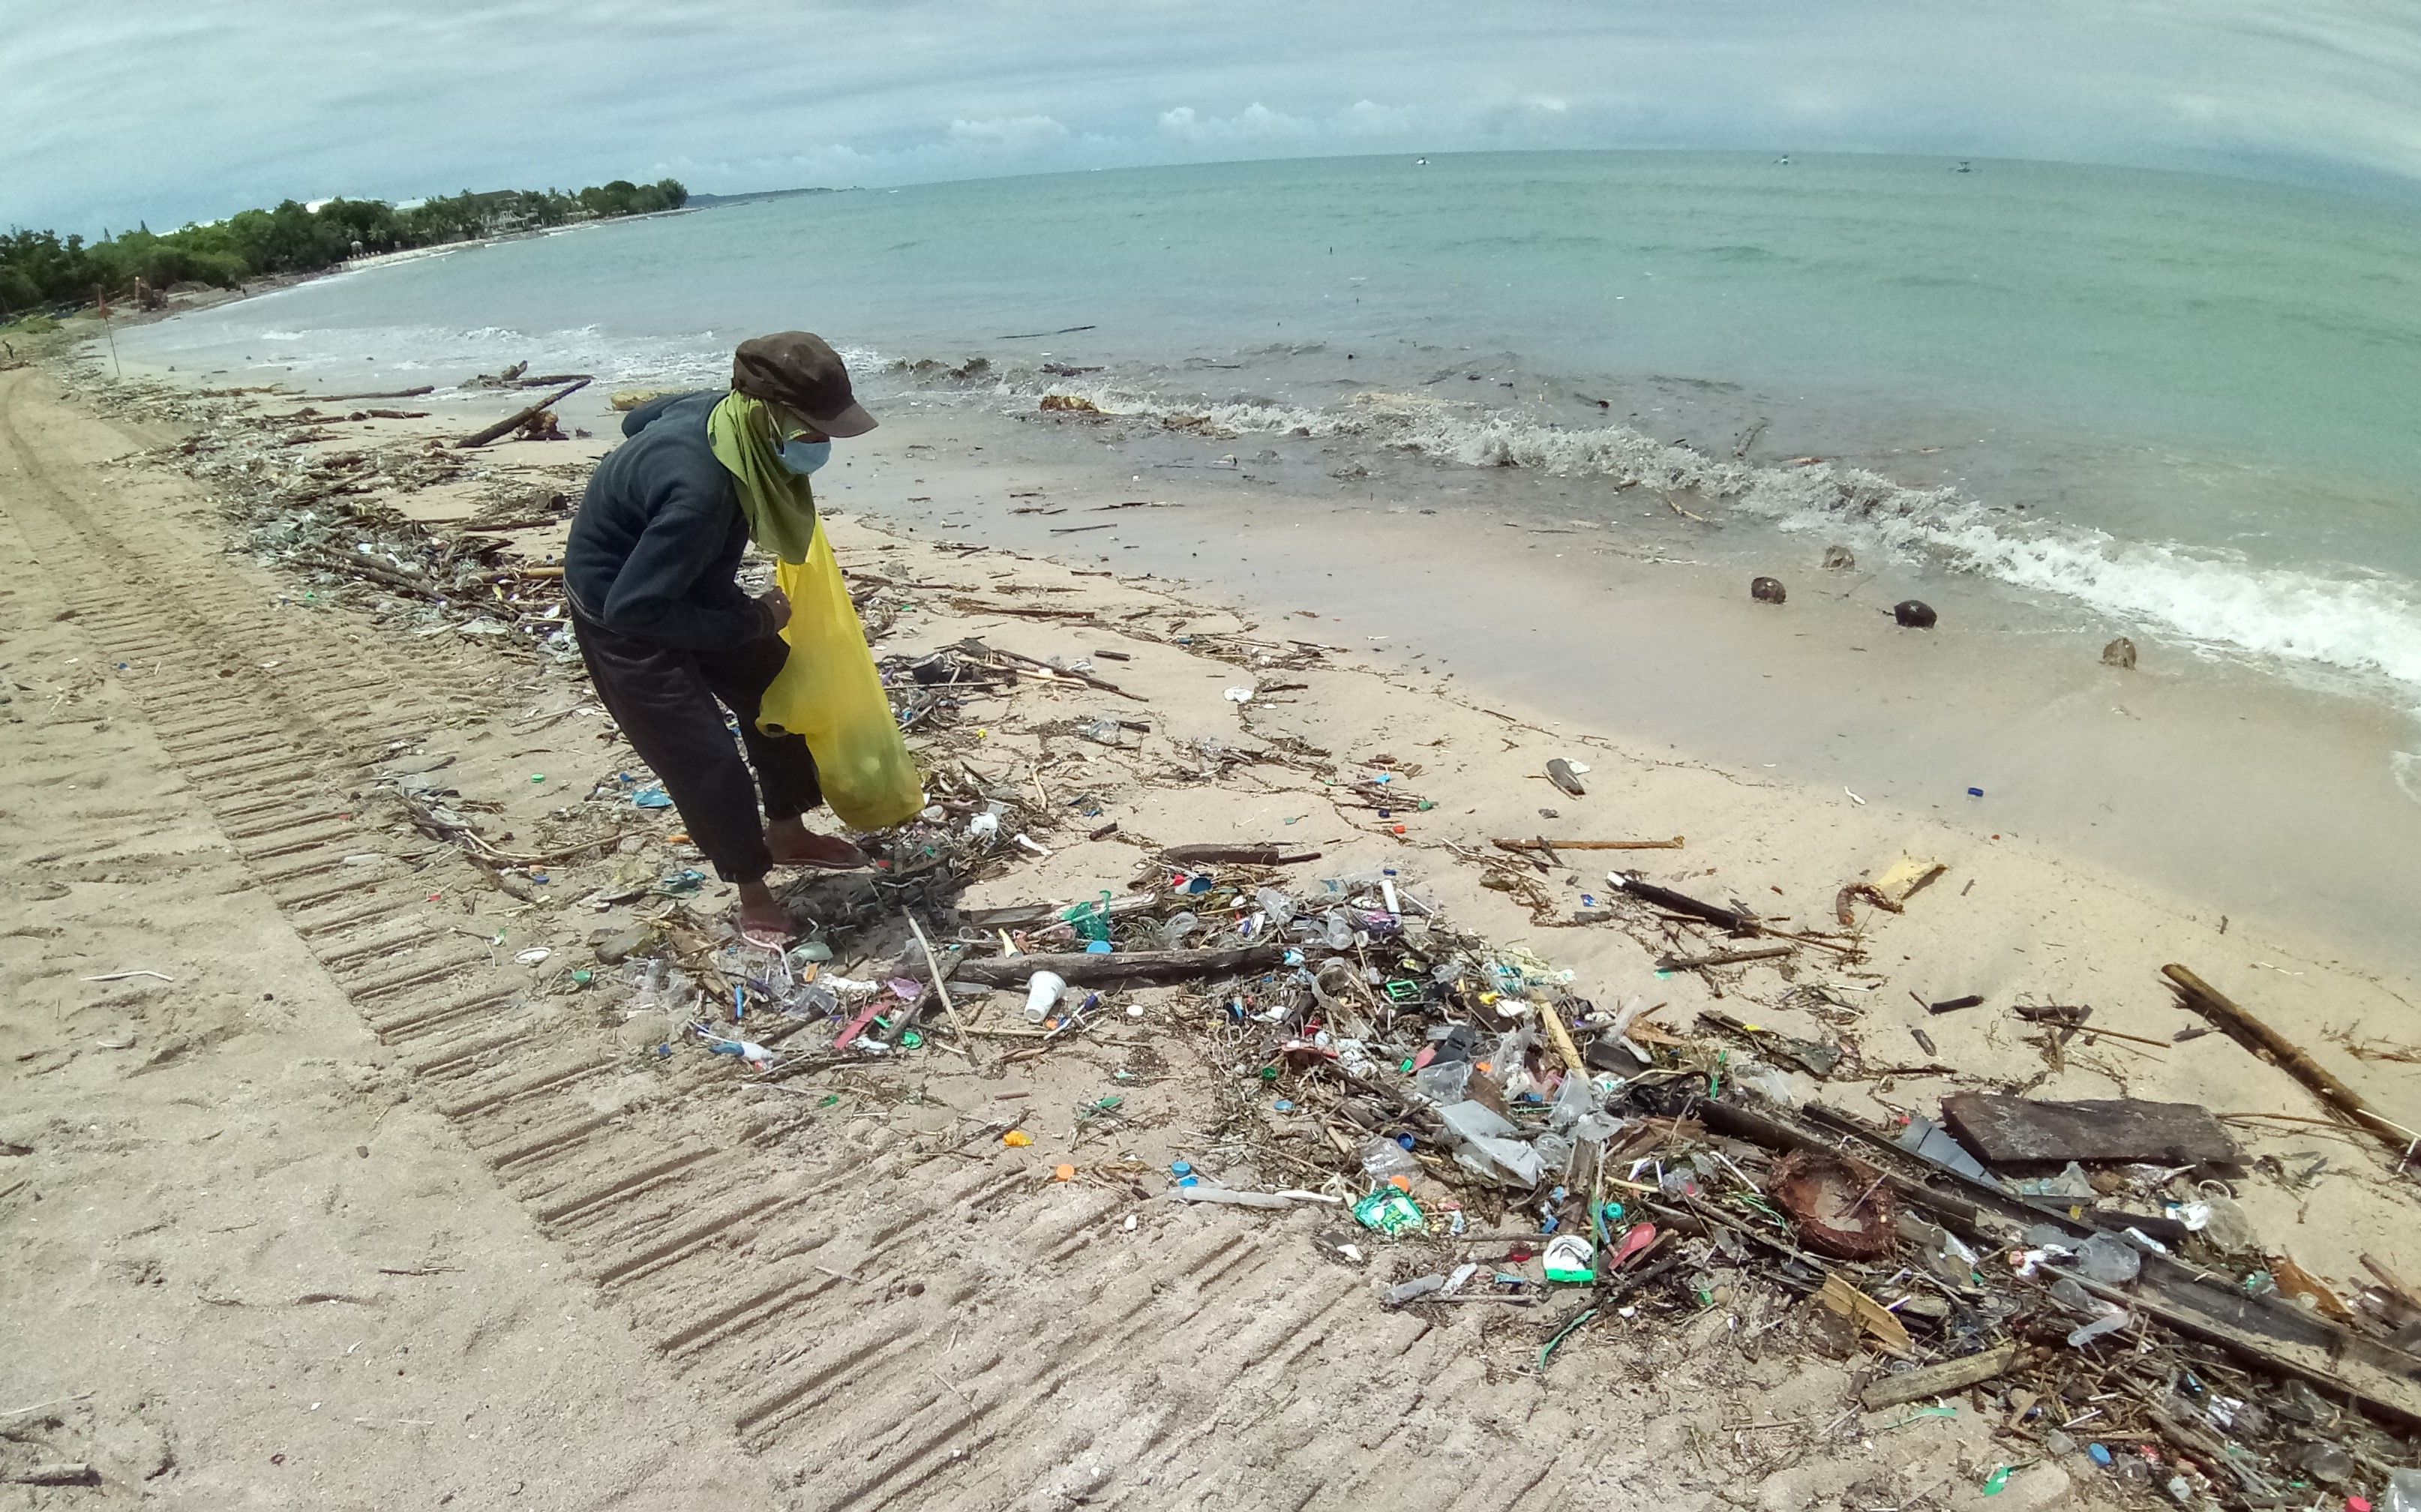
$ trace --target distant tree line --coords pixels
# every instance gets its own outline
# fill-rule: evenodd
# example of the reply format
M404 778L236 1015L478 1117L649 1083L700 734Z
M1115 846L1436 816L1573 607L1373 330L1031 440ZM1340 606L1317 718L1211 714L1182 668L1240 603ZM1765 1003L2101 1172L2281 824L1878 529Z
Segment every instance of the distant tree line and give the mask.
M138 288L157 292L186 282L233 288L261 275L320 272L357 256L396 251L586 220L680 209L689 196L683 184L670 178L645 186L619 179L570 194L554 190L463 193L400 209L383 201L331 199L313 209L289 199L270 210L248 210L216 222L155 235L146 226L87 244L81 236L15 229L0 236L0 320L32 310L92 303L97 294L124 299Z

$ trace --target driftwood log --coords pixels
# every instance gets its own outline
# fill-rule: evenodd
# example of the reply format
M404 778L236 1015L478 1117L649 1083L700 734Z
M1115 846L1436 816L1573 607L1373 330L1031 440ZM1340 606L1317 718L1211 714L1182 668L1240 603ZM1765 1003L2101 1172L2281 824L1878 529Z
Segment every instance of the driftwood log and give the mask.
M481 446L519 429L592 381L589 377L583 376L539 401L497 423L454 443L458 449Z
M2379 1115L2369 1102L2314 1059L2307 1052L2234 1002L2183 965L2171 963L2162 971L2186 1005L2261 1057L2276 1065L2304 1085L2331 1108L2360 1124L2396 1150L2400 1163L2413 1159L2421 1135Z

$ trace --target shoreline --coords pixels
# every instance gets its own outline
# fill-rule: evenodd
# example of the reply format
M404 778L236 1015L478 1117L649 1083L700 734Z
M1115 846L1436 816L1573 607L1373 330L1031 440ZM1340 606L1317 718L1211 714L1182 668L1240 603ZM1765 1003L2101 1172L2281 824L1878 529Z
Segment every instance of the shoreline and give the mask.
M2401 709L2194 653L2138 630L2139 666L2121 672L2100 661L2113 628L2089 613L2047 611L2009 588L1881 563L1827 572L1820 536L1740 542L1643 500L1633 536L1557 511L1586 487L1431 466L1397 492L1386 479L1339 488L1300 458L1221 469L1148 433L1095 447L1105 427L1044 414L1023 426L945 404L903 414L837 463L828 493L916 530L1150 571L1225 602L1279 616L1312 604L1413 669L1453 678L1476 699L1523 701L1547 721L1672 759L1708 761L1744 781L1794 785L1817 812L1882 804L1979 843L2003 833L2080 856L2170 896L2181 915L2288 924L2308 957L2378 961L2413 982L2421 956L2405 900L2421 896L2421 804L2398 787L2393 761L2413 732ZM1898 629L1887 606L1909 596L1929 600L1944 616L1931 631ZM1086 516L1087 500L1108 491L1168 506ZM1749 577L1772 573L1788 586L1782 607L1751 601ZM1040 502L1066 502L1067 516L1008 513Z
M887 424L819 476L826 497L922 532L1148 571L1224 603L1278 616L1316 603L1413 668L1453 676L1487 697L1522 699L1550 720L1758 781L1793 782L1818 809L1879 803L1967 836L2024 835L2150 888L2184 917L2281 925L2303 958L2370 962L2400 977L2421 1002L2421 933L2405 927L2421 881L2421 733L2409 705L2381 691L2226 655L1988 579L1915 568L1867 548L1852 571L1822 568L1828 538L1693 499L1693 507L1591 479L1365 455L1344 443L1257 433L1207 440L1145 417L1005 411L984 388L911 387L882 397ZM1157 504L1088 520L1015 511L1033 490ZM562 407L564 422L610 440L618 425L601 382ZM442 389L417 404L485 417L499 397ZM1943 615L1931 631L1898 630L1888 606L1914 596ZM1761 573L1781 578L1791 597L1779 608L1750 601L1747 582ZM2132 671L2103 666L2103 644L2125 632L2141 652ZM903 376L888 368L865 383L879 392Z

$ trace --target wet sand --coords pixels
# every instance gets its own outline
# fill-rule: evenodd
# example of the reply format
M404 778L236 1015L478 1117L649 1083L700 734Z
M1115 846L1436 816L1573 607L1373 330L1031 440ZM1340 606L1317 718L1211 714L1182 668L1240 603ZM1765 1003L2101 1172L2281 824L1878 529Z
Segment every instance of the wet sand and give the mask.
M927 532L1149 572L1272 615L1317 609L1322 634L1563 728L1677 761L1710 763L1742 783L1792 787L1812 811L1869 807L1981 844L2024 844L2091 865L2219 934L2255 927L2296 955L2383 972L2411 989L2421 961L2421 806L2395 779L2396 753L2421 745L2412 722L2382 702L2305 686L2134 630L2140 663L2131 672L2103 665L2102 646L2124 629L2081 611L2049 612L1987 582L1924 575L1884 561L1827 572L1821 538L1786 536L1683 520L1660 499L1627 494L1615 521L1603 488L1417 464L1386 478L1334 480L1312 450L1220 466L1223 454L1266 451L1261 439L1182 444L1085 421L1012 422L960 403L893 404L881 429L842 454L821 478L825 499ZM1932 631L1899 629L1888 608L1915 596L1941 613ZM1759 572L1781 578L1790 596L1779 608L1752 601L1747 583ZM1130 499L1167 506L1086 512Z

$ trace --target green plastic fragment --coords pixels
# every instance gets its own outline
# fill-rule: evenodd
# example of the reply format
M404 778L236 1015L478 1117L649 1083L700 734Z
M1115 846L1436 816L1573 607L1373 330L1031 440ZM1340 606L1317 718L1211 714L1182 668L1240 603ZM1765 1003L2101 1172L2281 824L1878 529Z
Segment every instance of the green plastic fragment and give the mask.
M1998 1495L2005 1489L2016 1468L2010 1465L2004 1465L1997 1469L1986 1479L1981 1488L1981 1494L1988 1497Z
M1422 1209L1408 1194L1392 1186L1382 1188L1360 1199L1353 1208L1354 1217L1366 1227L1391 1237L1426 1231L1426 1220Z
M1549 1339L1539 1351L1539 1367L1543 1370L1549 1359L1558 1347L1571 1334L1597 1316L1599 1308L1591 1307L1583 1311Z
M923 1036L915 1031L910 1030L902 1033L898 1037L898 1042L902 1049L919 1049L924 1043Z

